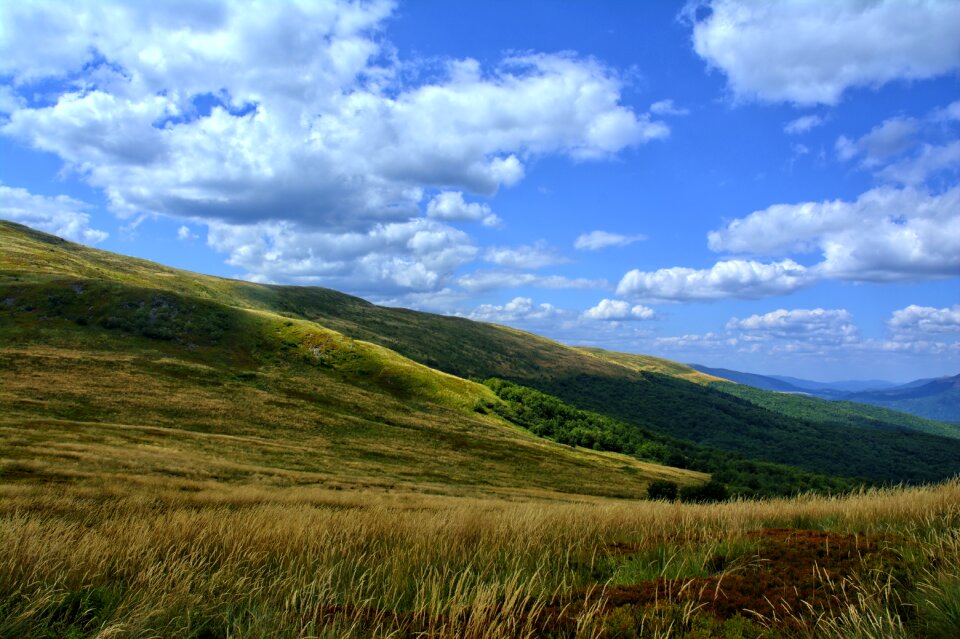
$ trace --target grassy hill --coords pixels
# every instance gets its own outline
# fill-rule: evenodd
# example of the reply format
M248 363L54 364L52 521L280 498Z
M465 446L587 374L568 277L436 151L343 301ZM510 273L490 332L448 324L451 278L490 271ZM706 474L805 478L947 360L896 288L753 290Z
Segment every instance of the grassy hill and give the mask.
M582 351L502 327L379 307L329 290L261 286L191 274L71 244L0 222L0 637L288 638L299 637L575 638L860 636L946 639L958 636L960 487L956 480L930 486L720 504L682 504L637 499L651 480L669 480L694 489L707 475L637 460L678 453L689 462L716 464L732 481L835 481L670 436L642 425L703 415L705 429L739 428L754 446L760 426L778 443L794 428L904 435L876 429L799 420L719 391L708 378L695 383L663 373L683 371L665 360ZM497 370L602 406L604 414L584 410L539 391L496 379L483 385L427 367L375 341L463 370ZM908 433L950 452L951 439ZM454 331L463 331L463 351L442 352L456 343ZM911 460L943 473L934 457ZM637 409L624 420L608 416L611 410ZM323 313L332 319L318 324L305 316ZM903 472L917 473L908 456Z
M703 384L724 380L724 378L702 372L690 366L673 361L647 355L616 352L593 347L579 347L579 349L606 361L616 363L636 372L650 372L683 379L693 382Z
M895 422L890 429L866 428L786 415L704 385L636 365L599 356L597 352L572 348L522 331L457 318L376 306L363 300L322 288L259 285L193 274L72 244L10 223L0 225L2 283L0 306L12 315L27 313L18 330L28 331L30 343L47 339L42 315L89 328L89 332L129 333L132 339L149 339L136 348L158 347L177 348L176 359L203 358L205 340L226 339L227 350L236 356L221 369L226 373L245 361L258 380L263 361L273 362L274 353L292 352L303 358L306 347L294 340L285 345L282 328L271 340L232 345L230 322L246 322L255 317L280 325L325 328L353 344L369 341L428 367L464 378L501 378L556 396L580 409L596 411L639 428L761 460L790 465L813 472L884 481L934 481L960 472L960 442L919 433L903 433ZM79 300L93 281L116 292L105 296L114 305L105 309ZM352 363L333 367L348 383L367 380L368 369L349 378ZM167 297L192 306L190 312L170 310ZM140 291L143 298L128 308L128 291ZM384 376L382 384L402 384L397 376ZM170 325L187 332L171 340ZM12 335L4 343L13 344L26 338ZM369 392L391 393L382 385ZM98 343L111 341L103 334ZM256 335L272 334L262 328ZM205 320L195 321L200 310Z
M913 431L960 439L960 425L921 417L912 414L895 411L882 405L870 405L854 401L830 400L801 395L769 392L757 389L745 384L735 384L728 382L715 382L714 386L726 393L745 399L750 402L782 414L803 419L810 419L857 427L899 430L906 433Z
M565 446L539 438L494 414L476 413L475 405L499 401L486 387L425 367L380 346L356 340L307 321L224 304L234 283L179 273L65 243L4 224L0 264L0 481L44 480L95 483L145 480L191 485L207 482L257 482L270 486L315 485L352 488L407 486L432 491L525 490L640 497L651 480L668 479L686 484L705 481L706 475L643 462L625 455ZM101 280L65 274L65 269L94 276L100 268L112 276ZM163 289L142 286L159 280L172 284ZM23 268L24 254L38 257ZM96 261L80 259L91 252Z

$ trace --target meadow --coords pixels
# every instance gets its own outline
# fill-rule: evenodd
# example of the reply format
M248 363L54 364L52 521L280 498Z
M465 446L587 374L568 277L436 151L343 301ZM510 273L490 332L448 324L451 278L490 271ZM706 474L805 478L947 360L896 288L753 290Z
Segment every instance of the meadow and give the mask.
M135 479L101 484L6 483L0 486L0 637L932 637L956 637L960 626L960 481L925 487L869 490L842 497L814 496L705 505L570 496L548 491L523 491L492 497L449 491L334 490L312 487L230 486L207 481Z
M0 543L0 639L347 637L611 637L902 637L943 639L960 636L960 520L959 439L926 433L927 423L872 411L826 415L820 407L737 397L716 390L714 381L665 360L580 350L499 326L381 307L325 289L261 286L196 275L75 245L0 222ZM736 498L719 504L647 500L653 482L675 484L682 496L721 481ZM881 482L893 477L923 485L867 488L861 477ZM785 454L795 467L769 461Z

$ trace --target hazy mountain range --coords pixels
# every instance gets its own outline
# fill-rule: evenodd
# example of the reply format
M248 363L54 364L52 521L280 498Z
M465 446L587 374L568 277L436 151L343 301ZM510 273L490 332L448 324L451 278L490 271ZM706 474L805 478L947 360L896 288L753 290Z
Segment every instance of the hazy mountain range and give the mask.
M714 368L690 363L690 367L707 374L760 389L785 393L798 393L831 400L840 400L881 406L932 419L960 422L960 375L919 379L903 384L898 384L882 380L859 380L828 382L821 382L780 375L762 375L721 368Z

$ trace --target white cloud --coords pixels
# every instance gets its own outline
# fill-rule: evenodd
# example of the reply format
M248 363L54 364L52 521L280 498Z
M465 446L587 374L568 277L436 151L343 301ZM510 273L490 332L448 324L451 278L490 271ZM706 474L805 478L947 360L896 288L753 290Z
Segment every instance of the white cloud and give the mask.
M464 289L471 292L478 292L506 288L515 288L525 286L554 289L596 289L601 290L609 288L609 282L601 279L573 278L557 275L541 275L508 271L476 271L457 278L456 283Z
M428 204L426 210L427 216L436 219L451 221L481 221L485 226L496 227L502 224L502 220L492 212L488 205L479 203L465 203L462 192L454 191L444 191L435 196Z
M680 267L662 269L652 272L644 272L634 269L623 276L616 290L618 295L638 299L658 301L695 301L720 299L732 297L749 299L789 293L811 282L810 274L806 268L792 260L770 263L740 260L719 261L709 269L695 269Z
M919 128L917 120L907 117L895 117L886 120L856 141L852 140L842 135L836 142L836 149L838 157L844 162L860 155L864 156L862 162L865 167L875 167L885 160L892 156L901 154L912 146Z
M542 241L531 245L524 245L516 247L490 247L483 256L486 261L504 267L520 269L538 269L548 266L564 263L569 260Z
M377 225L368 231L339 233L304 229L290 222L261 223L247 226L213 223L209 226L208 243L212 248L228 255L227 264L243 269L245 278L263 282L287 281L299 284L322 285L364 294L385 295L442 289L451 281L455 270L476 258L477 249L462 231L432 220L419 218L406 222Z
M712 66L725 74L735 95L743 99L793 102L799 104L836 104L847 89L855 87L876 87L898 79L913 80L935 77L960 68L960 4L953 2L923 1L913 2L888 2L853 0L818 2L799 0L764 3L747 0L710 0L690 4L684 14L692 24L694 50Z
M843 309L826 310L821 308L814 309L781 309L761 315L753 315L745 319L731 318L726 325L726 329L731 332L740 332L739 339L749 341L776 339L801 340L806 343L829 344L839 344L856 342L859 338L859 332L850 313Z
M23 98L16 94L12 87L8 86L0 86L0 115L10 113L24 106L25 102Z
M587 310L583 314L584 318L595 320L611 320L615 321L638 320L650 320L656 317L655 312L651 308L641 305L632 305L625 301L612 299L602 299L597 305Z
M936 121L946 122L953 121L960 121L960 100L958 100L953 102L945 107L936 110L932 115L932 119Z
M726 350L738 346L738 339L712 332L704 334L688 334L680 336L657 337L654 342L657 347L683 352L709 350Z
M687 115L690 113L689 109L677 107L674 103L672 99L666 99L653 103L648 110L655 115L668 116L682 116Z
M950 307L938 308L913 305L894 311L891 318L887 324L892 333L908 337L914 337L920 335L955 333L960 335L960 304Z
M590 250L594 251L613 246L626 246L633 243L647 239L644 235L640 234L630 235L625 235L607 232L600 230L596 230L591 232L579 235L574 244L574 248L578 250Z
M904 340L867 340L859 345L859 349L865 351L879 351L885 354L930 355L948 355L953 358L960 354L960 342L949 342L925 340L920 340L911 338Z
M653 348L667 354L697 355L705 353L720 354L723 361L752 354L766 365L770 357L814 357L821 363L830 359L849 362L853 358L871 354L880 356L885 366L890 364L890 356L953 355L960 353L960 342L933 338L952 332L960 332L960 308L938 309L912 306L893 313L898 322L890 321L893 339L862 339L851 314L846 309L782 309L741 319L734 317L727 322L724 331L656 338ZM917 328L922 321L931 321L923 328Z
M113 209L126 216L144 212L243 225L280 220L342 231L364 231L381 222L399 222L419 213L424 189L437 188L489 195L524 178L525 163L539 155L560 154L581 160L607 158L628 147L669 135L666 125L621 104L621 78L596 60L564 54L515 56L487 69L470 59L449 61L441 74L429 74L398 60L378 31L394 8L390 2L263 3L253 12L242 3L0 3L0 70L18 90L39 79L65 88L48 103L15 109L0 131L34 147L59 155L69 167L106 192ZM216 102L208 112L197 104Z
M960 167L960 141L954 141L944 145L936 145L924 144L918 154L889 165L878 171L876 175L885 180L911 186L918 186L925 182L932 176L943 171L955 170Z
M732 221L723 229L709 233L708 243L711 250L753 255L777 255L820 252L824 260L809 273L819 278L829 277L857 281L915 280L956 275L960 270L960 186L935 196L919 190L882 187L865 192L854 202L838 200L790 205L779 204Z
M199 238L199 236L195 233L188 227L185 225L181 225L178 229L177 234L177 238L182 241L191 241Z
M85 211L92 207L88 204L67 196L46 196L33 194L22 188L8 187L0 184L0 217L78 242L91 245L104 241L108 236L107 232L90 227L90 216Z
M565 315L564 311L548 303L535 304L531 298L517 297L502 305L485 304L481 305L468 315L470 319L488 322L517 322L552 319Z
M795 135L805 133L816 127L820 126L824 123L824 119L818 115L807 115L796 118L785 125L784 130L787 134Z

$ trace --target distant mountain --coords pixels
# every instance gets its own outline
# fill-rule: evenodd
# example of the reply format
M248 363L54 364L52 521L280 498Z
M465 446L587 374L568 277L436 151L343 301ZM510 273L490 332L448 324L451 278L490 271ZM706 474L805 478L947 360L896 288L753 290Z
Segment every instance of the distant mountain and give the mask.
M960 375L951 377L920 379L899 386L882 380L843 381L826 383L785 376L767 376L720 368L713 368L690 363L690 368L703 373L763 390L806 395L823 399L873 405L929 419L960 423Z
M960 375L929 380L923 380L888 389L849 394L845 400L871 404L942 421L960 422Z
M771 378L786 382L798 388L810 391L824 391L853 393L892 388L899 386L895 383L883 380L853 380L829 382L822 382L772 374Z
M190 438L207 464L184 457L172 471L203 466L227 478L238 472L284 476L284 481L401 482L519 487L585 492L636 495L654 478L668 474L696 484L705 475L677 475L679 467L709 473L736 494L789 494L863 478L882 483L939 481L960 474L960 440L952 426L862 404L836 415L796 394L772 393L710 379L674 362L643 356L573 348L523 331L465 319L379 306L327 288L263 285L199 275L78 245L0 220L0 426L22 432L24 441L38 442L40 423L51 435L35 448L52 450L57 441L73 442L75 428L110 430L95 441L107 447L121 432L208 433L215 439ZM566 404L573 424L527 423L530 430L517 430L521 416L485 387L466 380L491 378L529 387ZM219 459L232 445L243 455L227 464ZM542 426L565 441L536 440ZM64 462L58 456L49 469L62 474ZM145 440L148 454L156 456L159 445ZM106 461L127 457L111 451ZM658 460L676 468L646 465ZM0 442L0 458L11 458ZM80 463L69 472L86 472Z
M759 389L779 392L811 394L809 390L801 386L792 383L782 378L749 373L722 368L713 368L695 364L689 364L690 367L702 373L741 384L745 384Z

